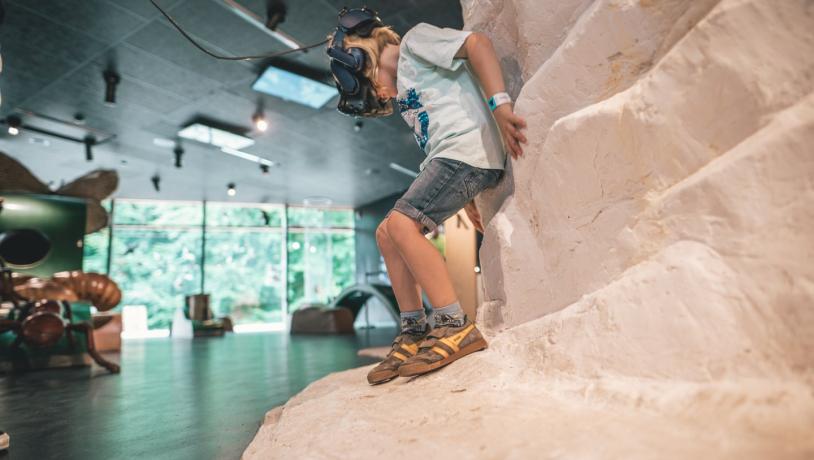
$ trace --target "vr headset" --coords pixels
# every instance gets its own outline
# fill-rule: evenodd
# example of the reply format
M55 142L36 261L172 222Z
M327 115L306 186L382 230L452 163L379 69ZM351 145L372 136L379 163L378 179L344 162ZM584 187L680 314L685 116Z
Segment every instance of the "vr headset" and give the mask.
M358 47L344 48L344 39L347 35L354 34L364 38L369 37L373 30L384 25L375 11L367 8L357 8L351 9L343 8L338 17L338 24L332 40L327 50L330 61L331 71L340 95L340 99L337 107L338 111L344 114L354 116L371 116L381 112L387 107L390 101L379 99L370 81L363 75L367 59L366 51Z

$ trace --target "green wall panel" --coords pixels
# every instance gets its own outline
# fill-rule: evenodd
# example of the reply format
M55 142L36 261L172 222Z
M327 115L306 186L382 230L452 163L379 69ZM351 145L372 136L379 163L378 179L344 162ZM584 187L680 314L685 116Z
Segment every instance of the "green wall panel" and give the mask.
M2 194L3 204L0 213L0 232L13 229L33 228L42 232L50 239L52 246L51 251L45 259L32 267L21 269L13 267L15 271L27 273L38 276L48 276L60 271L81 269L83 253L82 248L86 218L86 205L84 199L49 195L21 194Z

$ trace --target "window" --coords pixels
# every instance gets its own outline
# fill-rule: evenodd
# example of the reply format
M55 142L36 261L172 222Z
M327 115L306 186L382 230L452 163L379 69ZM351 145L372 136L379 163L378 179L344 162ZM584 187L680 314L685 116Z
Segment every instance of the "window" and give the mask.
M176 309L184 306L184 295L199 293L201 288L202 210L199 202L179 202L131 200L117 200L113 209L113 238L111 256L111 278L118 283L123 292L122 305L142 305L146 307L149 329L166 329L170 327L172 318Z
M355 257L352 209L327 209L266 204L132 200L116 200L112 209L112 239L108 229L86 236L84 247L84 270L106 273L109 264L111 278L118 283L123 292L122 305L143 305L147 310L149 329L168 329L176 308L183 307L185 295L205 292L210 294L210 304L216 316L230 316L235 324L282 323L288 311L305 302L326 303L355 281ZM109 240L113 247L108 251Z
M144 305L147 309L149 329L166 329L170 327L173 315L176 309L184 306L184 295L200 292L200 269L202 232L200 228L155 228L122 226L114 229L114 235L110 278L118 283L123 292L122 305Z
M355 260L353 227L353 210L347 210L289 207L288 212L289 229L288 244L288 297L290 310L294 310L305 304L318 303L327 303L345 288L353 284L355 276Z
M83 271L88 272L103 273L107 273L108 244L109 240L109 228L105 228L101 230L85 236L84 242Z
M207 228L204 289L211 294L211 306L217 316L229 316L237 324L280 323L284 321L285 289L284 276L285 270L283 257L285 234L283 224L285 213L284 206L258 205L235 205L227 203L206 203Z

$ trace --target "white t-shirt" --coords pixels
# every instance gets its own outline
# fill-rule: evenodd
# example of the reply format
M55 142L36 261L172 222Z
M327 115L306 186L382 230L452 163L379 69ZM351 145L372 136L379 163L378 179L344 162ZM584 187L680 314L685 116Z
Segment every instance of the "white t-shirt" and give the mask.
M421 22L405 34L401 42L397 76L398 106L402 116L413 130L417 142L427 155L427 159L420 165L421 170L432 157L448 158L461 161L475 167L487 169L504 169L506 159L501 136L479 86L465 63L466 59L454 59L455 55L471 32L437 27Z

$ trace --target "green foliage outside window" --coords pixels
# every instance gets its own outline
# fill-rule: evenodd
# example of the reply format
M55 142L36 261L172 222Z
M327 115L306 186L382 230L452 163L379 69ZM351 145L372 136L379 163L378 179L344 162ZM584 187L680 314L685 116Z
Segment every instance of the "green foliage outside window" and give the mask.
M124 224L129 225L186 226L200 226L202 219L202 207L200 202L151 201L133 200L116 200L113 219L114 225Z
M349 209L325 209L305 207L288 207L288 225L291 227L309 227L332 228L353 228L354 224L353 219L353 211Z
M107 269L109 231L108 227L96 232L85 236L84 243L83 271L88 272L92 272L105 274Z
M215 226L238 227L259 227L282 228L285 215L285 208L282 206L258 205L252 205L244 204L236 205L228 203L206 203L206 210L207 226L211 227Z
M352 210L305 208L289 208L289 225L302 228L293 228L288 235L288 277L284 272L285 210L284 206L222 203L206 203L206 248L204 290L211 294L211 304L217 316L229 315L238 324L282 321L286 294L292 307L305 300L327 302L354 281L355 260ZM123 290L123 305L146 305L150 329L169 327L175 309L183 306L184 296L200 292L203 206L201 202L165 202L130 200L117 200L115 204L111 276ZM106 229L85 237L85 270L104 273L106 269L108 234ZM305 299L306 286L314 294Z
M152 329L169 328L175 309L184 305L184 295L198 293L200 285L200 253L202 233L200 229L156 230L116 228L114 232L112 261L110 277L118 283L123 292L122 305L145 305L148 312L148 327Z
M225 231L220 230L210 230L207 234L205 283L206 289L211 295L211 304L216 316L230 316L236 324L279 322L283 320L283 272L282 255L283 235L282 231L271 232L265 231Z

